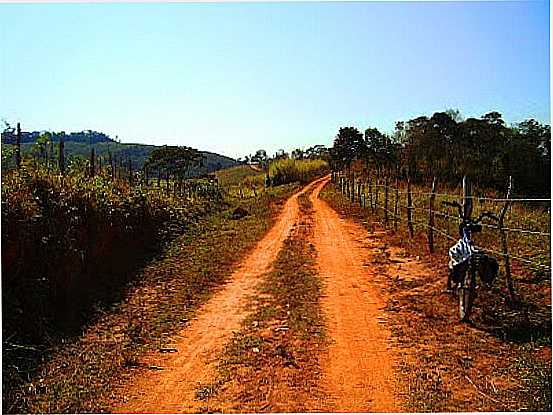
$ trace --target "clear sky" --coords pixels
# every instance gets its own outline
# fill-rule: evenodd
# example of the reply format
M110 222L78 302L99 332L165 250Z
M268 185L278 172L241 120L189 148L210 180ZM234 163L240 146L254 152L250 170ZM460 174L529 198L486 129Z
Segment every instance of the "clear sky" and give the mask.
M0 4L0 117L14 123L20 120L24 130L78 131L88 129L103 131L126 142L187 145L236 157L264 148L270 153L318 144L330 145L339 127L352 124L362 130L372 125L385 132L392 132L396 121L455 107L467 118L497 109L509 123L531 117L550 124L549 1L517 2L260 3L204 4Z

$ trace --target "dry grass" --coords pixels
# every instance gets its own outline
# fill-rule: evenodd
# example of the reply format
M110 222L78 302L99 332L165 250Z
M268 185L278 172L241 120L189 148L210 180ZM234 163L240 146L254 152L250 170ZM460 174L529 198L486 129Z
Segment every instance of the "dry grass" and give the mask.
M265 180L266 174L264 171L249 165L241 165L218 171L216 174L220 184L226 193L227 197L244 198L256 197L265 191Z

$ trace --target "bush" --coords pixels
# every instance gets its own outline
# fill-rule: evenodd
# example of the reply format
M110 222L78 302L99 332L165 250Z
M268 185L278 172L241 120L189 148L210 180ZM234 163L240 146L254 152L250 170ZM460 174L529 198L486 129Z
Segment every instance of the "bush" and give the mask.
M273 185L278 185L295 182L306 183L329 172L329 167L327 162L319 159L311 160L279 159L271 161L269 168L269 175L271 178Z
M136 269L155 253L169 232L179 231L219 205L220 199L207 194L193 201L133 187L122 181L112 181L110 177L101 175L91 178L78 171L62 176L48 171L45 167L25 165L21 170L2 174L2 254L3 350L5 383L18 383L32 368L25 363L34 361L29 354L55 343L57 337L75 333L83 323L87 322L94 307L109 305L120 299L126 285Z

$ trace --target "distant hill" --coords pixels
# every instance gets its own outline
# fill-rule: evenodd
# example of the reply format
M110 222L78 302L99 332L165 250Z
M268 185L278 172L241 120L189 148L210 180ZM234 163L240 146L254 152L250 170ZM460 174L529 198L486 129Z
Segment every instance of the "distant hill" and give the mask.
M130 157L133 169L138 170L142 169L145 161L153 150L157 147L153 145L120 143L113 140L107 135L93 131L83 131L85 132L65 134L64 138L66 159L69 159L74 156L80 156L86 158L90 156L92 142L97 155L107 160L108 154L110 152L115 159L124 161L126 166ZM237 161L229 157L206 151L200 151L204 158L202 167L194 169L191 172L194 176L213 172L217 170L228 168L239 164ZM22 132L22 154L30 154L33 145L41 132ZM15 141L13 134L2 134L2 144L13 144ZM54 135L54 142L59 142L60 132Z

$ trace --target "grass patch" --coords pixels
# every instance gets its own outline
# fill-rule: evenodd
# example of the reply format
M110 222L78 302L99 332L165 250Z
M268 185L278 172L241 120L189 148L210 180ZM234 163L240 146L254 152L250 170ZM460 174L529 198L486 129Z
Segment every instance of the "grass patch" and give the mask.
M85 330L81 337L58 346L50 353L50 358L40 367L36 376L17 391L9 406L3 408L8 412L102 412L110 410L110 400L116 387L128 376L132 367L136 366L139 356L147 350L161 347L170 335L182 329L198 306L210 297L214 288L224 283L236 265L274 222L276 212L297 186L290 185L276 188L255 199L229 200L226 209L199 219L186 233L175 239L162 255L144 268L129 288L124 300L108 309L99 310L96 319ZM238 205L248 214L239 219L232 219L232 214Z
M271 272L267 274L259 288L260 295L252 300L256 311L246 319L240 332L235 334L223 353L218 368L218 376L212 384L202 387L198 392L198 397L205 400L204 411L277 412L301 412L310 409L308 400L315 398L320 391L318 385L320 371L318 357L326 344L322 313L319 302L321 283L315 268L314 248L306 241L311 233L311 204L306 194L299 197L301 216L301 221L286 240Z
M256 167L249 165L240 165L226 169L221 170L216 173L220 184L227 194L228 196L242 198L256 197L265 191L266 191L265 184L266 172L258 167Z

